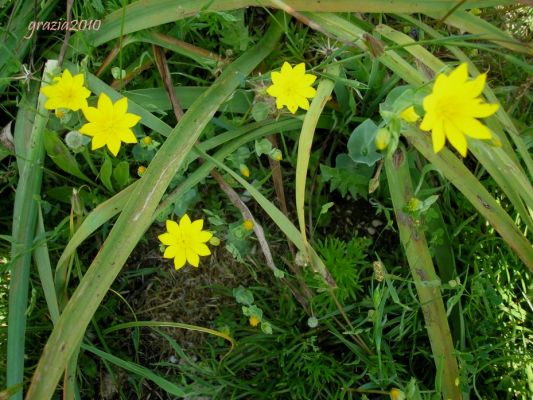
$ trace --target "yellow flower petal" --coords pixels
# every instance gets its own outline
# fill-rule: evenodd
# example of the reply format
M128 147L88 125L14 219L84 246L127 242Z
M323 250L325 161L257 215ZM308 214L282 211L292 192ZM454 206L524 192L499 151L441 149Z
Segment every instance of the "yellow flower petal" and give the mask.
M274 71L271 74L271 79L274 85L281 83L282 77L280 73L281 72Z
M287 107L292 114L295 114L298 108L298 104L296 103L290 103L292 104L287 104Z
M129 113L125 113L120 120L120 123L125 126L129 128L133 127L134 126L140 121L141 117L134 114Z
M302 96L301 96L297 98L297 103L298 107L299 107L305 110L308 110L310 105L308 99Z
M110 98L104 93L102 93L99 95L98 104L98 109L101 110L106 110L113 109L113 105Z
M207 256L211 254L211 252L207 245L206 245L203 243L198 243L194 245L193 250L194 251L200 256Z
M167 247L164 252L163 257L168 259L175 258L179 248L177 245L172 245L168 247Z
M468 96L473 97L471 98L477 97L482 94L486 81L487 74L483 73L481 74L480 74L474 79L464 84L465 90L465 94Z
M186 262L186 256L185 252L181 251L177 253L174 259L174 264L175 270L178 270L184 266L185 266Z
M292 72L292 68L290 64L288 62L284 62L281 69L281 76L287 75L291 73Z
M203 219L200 219L193 221L191 225L191 230L197 232L201 231L203 227Z
M456 148L459 153L465 158L467 154L467 142L465 137L462 133L458 127L456 127L454 123L449 121L444 121L444 128L446 135L447 139L449 140L451 145Z
M433 148L435 153L438 153L444 146L446 137L443 129L443 125L442 121L439 121L438 123L433 126L432 134Z
M468 136L477 139L488 139L492 138L491 132L486 126L476 119L472 118L465 118L461 119L459 123L462 131Z
M317 77L317 76L310 74L306 74L300 79L300 83L305 86L309 86L313 84L316 81Z
M121 144L121 140L115 137L112 137L107 139L107 146L110 152L116 157L116 156L120 150Z
M123 129L117 129L117 135L122 142L129 143L137 143L137 139L131 130L132 129L125 128L121 128Z
M208 241L213 237L213 233L208 231L203 231L199 233L198 232L197 239L200 242L204 242L204 243Z
M410 123L413 123L417 121L420 117L416 112L413 106L411 106L404 110L400 113L400 117L406 121Z
M451 84L461 84L465 82L468 78L468 66L466 62L465 62L463 63L462 63L448 75L448 80L449 80Z
M192 266L197 267L199 266L199 255L192 249L188 248L186 251L186 256L187 260Z
M184 214L181 218L179 224L180 225L180 229L185 232L190 232L191 222L191 221L188 215L186 214Z
M175 235L180 235L180 229L179 224L172 220L166 220L166 227L167 231Z
M175 235L171 235L173 234L166 232L168 233L164 233L158 236L158 239L165 245L169 245L176 244L177 240Z
M126 114L128 106L127 102L127 98L123 97L114 103L113 108L113 112L118 115L125 114Z
M98 136L94 136L91 143L91 149L94 150L106 146L106 140L105 136L101 135L96 135ZM80 131L82 134L81 130L80 128Z
M479 103L471 105L468 111L469 111L469 115L476 118L485 118L495 113L499 109L499 105L497 104L492 104L479 102Z
M297 64L293 69L293 73L298 75L302 75L302 77L305 73L305 64L303 63L299 63L301 64Z

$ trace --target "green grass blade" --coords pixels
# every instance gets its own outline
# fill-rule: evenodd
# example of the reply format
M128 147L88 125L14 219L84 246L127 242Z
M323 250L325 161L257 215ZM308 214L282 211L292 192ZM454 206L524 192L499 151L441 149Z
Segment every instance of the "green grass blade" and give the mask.
M462 396L459 387L459 372L457 362L454 355L454 349L445 309L440 290L441 286L440 280L435 271L429 249L422 228L417 225L413 217L405 213L404 209L413 196L413 187L409 170L407 155L404 149L399 147L392 156L387 156L385 160L385 167L389 188L400 233L400 239L409 263L411 274L414 280L423 313L437 371L437 380L441 379L442 387L442 395L444 399L461 400Z
M446 25L451 25L463 31L466 31L474 34L479 35L480 39L490 41L514 51L530 55L533 55L533 47L526 43L521 43L515 39L509 34L500 30L498 27L472 14L465 11L458 10L447 17L445 21ZM444 15L443 13L430 13L423 11L422 12L436 19L441 19Z
M164 88L149 88L127 91L123 92L124 96L138 104L149 104L150 106L164 111L173 109ZM220 110L226 112L243 114L249 111L253 102L253 94L248 91L242 90L236 90L233 96L227 102L222 105ZM181 86L174 88L175 93L183 109L188 109L192 103L208 89L204 87L185 87Z
M187 396L187 392L182 387L175 384L156 374L149 369L132 362L124 360L101 350L91 345L85 344L80 345L84 350L88 351L109 362L125 370L133 373L141 377L151 381L157 385L166 392L176 397L183 398Z
M35 115L28 142L21 142L20 138L14 142L18 156L19 176L15 198L13 217L11 277L9 295L7 368L7 387L21 383L23 379L26 318L31 252L35 231L39 205L37 199L40 193L43 169L44 151L43 139L44 131L48 118L48 111L44 109L44 95L37 95L37 111ZM17 117L16 132L21 138L27 137L28 133L17 128L20 121L22 129L28 126L27 122L34 110L35 103L31 103L21 108ZM48 61L43 72L43 80L47 79L49 73L55 66L55 61ZM41 86L33 85L34 95L30 95L30 102L34 98ZM18 392L12 399L22 399L22 392Z
M145 31L135 34L136 38L144 42L157 45L194 60L199 64L212 67L216 67L217 63L223 60L219 57L212 53L170 36L168 36L158 32Z
M304 243L307 243L306 227L305 220L305 194L308 168L315 130L319 119L323 109L328 100L335 85L335 81L328 79L322 79L318 86L316 94L305 116L299 139L297 161L295 177L296 203L296 208L300 230ZM340 66L335 64L326 69L326 73L336 77L340 71Z
M192 16L204 9L212 11L224 11L253 6L263 7L268 3L264 0L157 0L148 2L134 2L126 7L127 18L122 25L122 9L118 10L110 14L103 20L101 29L97 31L81 33L85 36L85 40L79 40L80 44L87 43L97 46L124 35L172 22ZM320 12L351 12L374 13L384 12L407 13L416 13L420 12L445 14L457 4L456 0L450 0L415 2L408 0L368 0L364 1L344 0L329 1L311 0L285 0L285 4L297 11ZM476 2L476 7L480 8L501 5L512 4L512 0L481 0ZM460 6L458 10L472 7L471 3L467 2ZM72 41L81 35L79 33L73 36Z
M34 261L39 273L41 284L52 322L55 323L59 317L59 310L54 283L51 264L46 240L44 224L41 208L39 206L36 236L36 241L34 251Z
M135 321L126 323L118 324L104 330L103 334L105 335L118 330L127 329L135 327L167 327L185 329L193 331L201 332L220 337L226 340L230 343L230 350L226 355L230 353L234 348L237 342L232 337L222 332L215 330L199 326L189 324L173 322L145 321Z
M242 82L242 78L248 75L274 48L282 33L281 27L273 22L269 29L258 44L247 51L239 58L227 67L221 75L213 84L191 107L170 134L157 153L133 192L100 251L89 268L64 310L49 339L33 376L27 399L43 400L51 398L67 361L73 353L87 326L107 291L137 243L152 222L152 217L176 170L180 167L204 128L220 106Z

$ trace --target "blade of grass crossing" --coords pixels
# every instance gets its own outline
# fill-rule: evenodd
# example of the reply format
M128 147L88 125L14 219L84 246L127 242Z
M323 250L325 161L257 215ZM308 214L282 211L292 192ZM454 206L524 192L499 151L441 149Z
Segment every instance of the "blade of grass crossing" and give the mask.
M100 251L87 271L59 319L47 343L35 372L26 399L43 400L51 398L68 360L72 355L83 336L87 326L107 291L137 243L151 223L153 215L175 172L180 166L205 127L220 106L242 82L245 77L272 51L283 33L278 23L271 23L270 27L258 44L247 51L239 58L227 67L221 75L205 93L199 97L172 131L157 153L133 192Z
M13 386L21 383L23 379L26 319L31 253L36 226L39 204L37 200L40 192L43 168L44 152L43 136L48 117L48 111L44 109L44 95L37 95L37 109L29 137L29 141L21 143L20 139L15 142L16 152L24 157L18 157L17 162L19 166L19 180L17 186L13 216L13 229L12 236L13 240L9 298L7 362L7 387ZM43 82L56 65L56 61L51 60L46 63L43 74ZM28 114L26 109L22 108L17 118L17 125L20 117L22 127L27 125ZM22 390L11 397L13 399L22 399ZM17 131L16 135L25 136L25 132ZM34 85L33 90L38 91L41 87ZM29 107L36 107L30 103ZM25 146L24 150L19 146Z
M305 244L307 244L307 239L305 223L305 209L304 209L306 185L308 169L312 146L317 123L324 107L328 100L335 85L335 81L328 79L324 79L319 82L316 94L305 117L299 139L295 181L296 193L296 207L301 235ZM340 65L336 64L330 66L326 69L326 73L334 76L338 76L340 71Z
M404 209L413 196L413 188L406 153L400 146L393 155L386 157L385 166L388 184L400 233L400 239L406 255L417 291L423 313L437 371L436 383L440 381L443 399L461 400L462 396L459 387L459 372L457 362L454 355L454 349L445 309L440 290L441 284L435 271L428 246L422 228L417 226L413 217L405 213Z

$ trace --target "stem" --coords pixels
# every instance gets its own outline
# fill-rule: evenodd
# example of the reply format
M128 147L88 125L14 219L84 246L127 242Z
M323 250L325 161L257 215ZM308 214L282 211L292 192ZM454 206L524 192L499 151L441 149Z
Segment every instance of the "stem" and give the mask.
M441 391L444 399L462 399L461 392L459 386L459 374L457 361L454 355L454 348L440 289L441 284L434 267L423 230L410 215L403 210L413 196L413 187L405 150L399 146L395 153L386 157L385 164L386 173L400 235L401 242L407 257L411 272L420 301L437 371L436 381L441 381Z

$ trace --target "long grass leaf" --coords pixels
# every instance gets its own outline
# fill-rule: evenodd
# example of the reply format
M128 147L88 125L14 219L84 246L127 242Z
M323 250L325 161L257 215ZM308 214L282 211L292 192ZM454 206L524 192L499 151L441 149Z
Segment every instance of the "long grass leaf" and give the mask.
M82 344L82 349L86 350L111 363L142 378L144 378L153 382L166 392L174 396L181 398L187 397L188 393L181 387L156 374L152 371L144 367L129 361L127 361L101 350L91 345L86 344Z
M305 223L305 194L308 168L315 130L319 119L323 109L328 100L335 85L335 81L328 79L322 79L319 84L314 98L304 119L299 139L297 161L295 177L296 203L296 208L300 230L304 243L307 243L307 239ZM337 64L332 64L325 72L335 77L340 73L340 66Z
M17 126L19 121L22 129L28 126L27 121L36 108L37 112L34 118L28 142L21 142L19 138L15 143L16 151L19 155L17 161L19 168L19 180L17 186L13 216L12 253L9 298L7 366L7 387L21 383L23 379L26 318L26 313L31 256L38 212L39 204L37 200L40 192L42 179L44 154L43 136L48 117L48 111L44 109L45 96L39 94L36 105L31 103L21 108L17 117L16 134L22 137L27 136L28 132L21 131ZM55 66L55 61L48 61L43 72L43 82ZM22 399L22 392L18 392L12 399ZM32 89L36 92L41 88L35 84ZM30 96L30 102L34 99L36 95ZM24 150L19 146L25 146Z
M400 239L405 252L420 301L436 367L438 376L436 380L441 379L442 385L442 398L460 400L462 397L459 385L459 371L445 309L441 293L441 285L440 280L435 271L425 235L421 227L417 226L415 219L404 211L406 206L413 197L413 188L406 151L400 146L394 154L386 157L385 166L388 184L400 233Z

